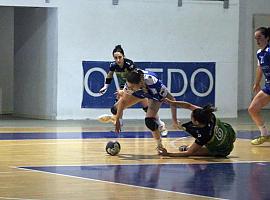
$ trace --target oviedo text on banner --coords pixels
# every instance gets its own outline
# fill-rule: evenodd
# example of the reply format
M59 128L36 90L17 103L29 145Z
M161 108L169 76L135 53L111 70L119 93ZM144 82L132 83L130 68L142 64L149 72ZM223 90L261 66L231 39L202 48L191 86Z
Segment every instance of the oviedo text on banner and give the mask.
M215 62L136 62L136 67L154 72L155 72L176 99L177 100L186 101L201 106L209 104L215 105ZM115 98L114 93L119 87L116 76L114 76L113 80L105 94L100 94L99 91L103 86L111 62L99 61L82 61L84 75L83 84L83 98L81 108L109 108L114 104ZM162 107L169 107L164 103Z

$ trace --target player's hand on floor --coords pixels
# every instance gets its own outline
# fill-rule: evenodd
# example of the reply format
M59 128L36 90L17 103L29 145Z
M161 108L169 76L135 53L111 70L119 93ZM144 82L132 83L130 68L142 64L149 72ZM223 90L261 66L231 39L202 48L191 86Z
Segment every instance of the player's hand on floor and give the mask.
M164 148L158 148L158 154L164 156L168 155L168 153L166 149Z

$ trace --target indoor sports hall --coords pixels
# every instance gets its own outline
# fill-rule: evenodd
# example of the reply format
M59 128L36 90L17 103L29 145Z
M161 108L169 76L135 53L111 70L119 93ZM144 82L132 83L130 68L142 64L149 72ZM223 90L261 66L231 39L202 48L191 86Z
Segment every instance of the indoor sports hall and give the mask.
M252 146L253 139L260 136L260 131L247 111L254 96L253 89L258 61L256 55L258 48L254 35L257 27L270 27L270 3L266 0L131 0L79 0L75 1L53 0L0 0L0 181L0 199L15 200L33 200L76 199L103 200L184 199L197 200L201 199L264 200L270 199L270 191L268 186L270 178L270 142ZM132 60L138 68L154 72L177 101L185 101L202 107L208 104L214 105L217 109L215 116L222 121L230 124L236 132L236 138L232 152L226 157L204 156L172 157L159 155L156 149L157 145L145 123L145 113L139 104L125 110L120 134L115 132L115 125L109 121L105 123L100 122L100 116L111 114L111 108L115 102L115 93L121 86L117 73L114 74L108 87L101 93L115 57L113 50L118 44L125 50L124 57ZM174 127L169 106L164 102L158 112L161 120L165 122L168 132L166 137L162 137L163 146L170 152L180 153L179 146L192 144L196 140L185 131ZM106 153L106 146L109 141L118 141L121 148L119 153L113 156ZM177 107L177 117L181 124L191 120L191 111ZM270 103L261 112L267 129L270 130Z

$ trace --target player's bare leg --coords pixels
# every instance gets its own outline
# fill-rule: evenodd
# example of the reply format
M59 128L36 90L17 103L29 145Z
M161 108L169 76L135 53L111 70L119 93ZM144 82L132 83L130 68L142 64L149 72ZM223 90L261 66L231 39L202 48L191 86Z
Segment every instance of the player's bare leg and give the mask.
M257 138L253 139L250 143L254 145L258 145L262 144L267 141L270 141L270 136L266 127L263 119L260 113L261 109L267 105L270 101L270 96L266 94L262 91L260 91L254 98L250 105L248 110L251 117L259 129L261 133L261 135Z

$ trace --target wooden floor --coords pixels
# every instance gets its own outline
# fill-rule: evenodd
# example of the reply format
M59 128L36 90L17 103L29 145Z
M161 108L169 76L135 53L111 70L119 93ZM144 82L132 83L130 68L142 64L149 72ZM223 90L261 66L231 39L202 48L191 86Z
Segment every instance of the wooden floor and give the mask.
M116 138L111 124L101 124L96 121L56 121L21 119L12 118L3 115L0 121L0 199L91 199L96 200L153 199L158 200L173 199L270 199L269 185L270 181L270 142L260 146L251 146L249 139L258 135L256 128L248 116L246 112L240 112L238 119L227 119L239 133L233 152L227 159L221 158L194 157L190 158L162 158L156 154L154 141L146 130L142 121L138 120L125 120L123 133ZM193 139L178 131L171 131L168 137L163 139L165 146L171 151L177 151L178 145L191 143ZM118 140L121 145L121 153L117 156L107 156L104 147L109 140ZM270 129L270 111L265 111L264 115L268 122L268 126Z

